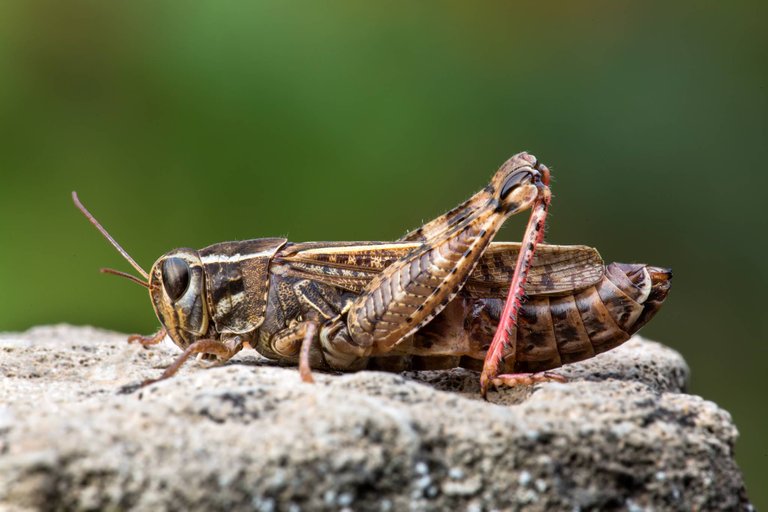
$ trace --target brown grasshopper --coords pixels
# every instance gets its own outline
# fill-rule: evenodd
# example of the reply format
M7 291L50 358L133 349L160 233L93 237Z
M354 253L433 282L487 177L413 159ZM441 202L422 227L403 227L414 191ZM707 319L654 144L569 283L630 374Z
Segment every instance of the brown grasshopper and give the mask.
M325 242L291 243L282 237L219 243L199 250L178 248L158 258L148 274L128 255L73 195L74 203L145 279L111 269L101 271L126 277L148 288L161 328L154 337L131 336L145 345L159 343L167 334L184 352L157 380L171 377L192 354L201 354L225 362L248 344L269 359L298 363L303 380L312 381L310 367L334 370L384 369L394 371L459 367L481 370L481 388L484 396L489 386L525 384L563 378L549 370L590 357L620 345L654 316L669 293L671 271L642 264L604 264L595 248L541 244L550 197L548 169L530 154L520 152L502 165L488 186L452 210L394 242ZM522 243L491 242L506 218L530 207L532 212Z

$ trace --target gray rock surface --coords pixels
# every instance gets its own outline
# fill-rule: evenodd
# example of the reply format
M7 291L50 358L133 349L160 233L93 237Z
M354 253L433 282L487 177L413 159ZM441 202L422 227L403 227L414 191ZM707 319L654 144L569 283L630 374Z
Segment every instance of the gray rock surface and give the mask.
M88 328L53 326L0 335L0 510L449 510L737 510L750 508L733 452L737 432L728 413L700 397L684 394L688 370L679 354L663 346L637 337L616 350L560 370L570 380L491 393L492 404L479 400L477 374L464 370L395 374L364 372L342 375L316 374L317 385L302 384L295 370L268 364L248 350L224 367L204 368L204 363L191 362L174 378L137 391L130 386L156 374L178 354L171 346L148 349L126 344L124 335Z

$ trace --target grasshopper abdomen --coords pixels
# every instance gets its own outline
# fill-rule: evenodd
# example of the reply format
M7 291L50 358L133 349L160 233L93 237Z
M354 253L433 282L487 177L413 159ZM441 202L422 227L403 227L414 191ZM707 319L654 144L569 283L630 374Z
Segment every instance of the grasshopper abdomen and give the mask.
M511 336L511 342L503 358L503 371L513 373L531 373L554 369L566 364L584 360L611 349L625 342L656 313L669 291L671 274L668 270L644 265L612 263L606 266L603 278L592 286L574 293L529 297L522 305L518 324ZM465 295L459 297L427 326L399 346L396 353L372 358L370 367L395 370L412 369L439 369L459 366L479 370L494 334L503 303L501 298L473 298Z

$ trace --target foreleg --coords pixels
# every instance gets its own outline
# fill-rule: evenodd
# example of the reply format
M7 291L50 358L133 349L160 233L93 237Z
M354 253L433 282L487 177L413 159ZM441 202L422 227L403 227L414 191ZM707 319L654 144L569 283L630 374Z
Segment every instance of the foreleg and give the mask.
M131 335L127 338L128 343L132 343L137 342L144 347L146 347L160 343L164 339L167 334L166 328L161 328L158 332L153 335L149 336L145 336L137 334Z
M169 378L176 374L186 361L194 354L210 354L218 357L221 362L225 362L235 355L242 347L242 343L236 338L227 343L219 340L211 339L202 339L195 342L188 346L184 351L163 373L159 378L146 380L141 384L144 386Z

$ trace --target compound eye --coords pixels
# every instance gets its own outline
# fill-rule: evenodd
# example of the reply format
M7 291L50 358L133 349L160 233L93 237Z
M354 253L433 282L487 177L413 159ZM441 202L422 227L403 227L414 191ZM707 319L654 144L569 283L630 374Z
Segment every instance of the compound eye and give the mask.
M512 174L504 183L501 189L500 198L503 200L516 188L520 185L523 181L532 177L532 173L528 171L517 171Z
M161 269L163 281L163 285L167 294L172 301L176 301L182 296L189 286L190 278L189 266L186 261L180 258L172 257L163 261Z

